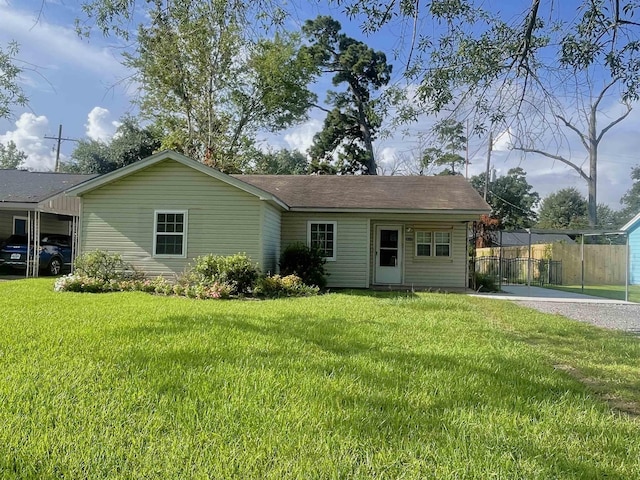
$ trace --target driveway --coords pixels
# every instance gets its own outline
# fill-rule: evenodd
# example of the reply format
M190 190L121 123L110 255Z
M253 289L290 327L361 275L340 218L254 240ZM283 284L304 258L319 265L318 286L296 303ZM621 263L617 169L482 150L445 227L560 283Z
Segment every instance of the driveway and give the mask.
M568 292L537 287L517 286L503 286L503 292L495 294L473 294L475 296L514 301L519 304L545 313L558 314L576 320L592 324L600 327L620 330L640 335L640 304Z

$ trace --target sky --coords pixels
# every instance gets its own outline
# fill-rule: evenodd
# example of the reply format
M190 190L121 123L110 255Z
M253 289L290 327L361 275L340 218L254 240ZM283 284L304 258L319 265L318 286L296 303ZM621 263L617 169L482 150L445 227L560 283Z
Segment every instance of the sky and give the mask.
M13 118L0 120L0 142L5 143L12 140L28 154L27 169L47 171L54 168L56 142L44 136L57 136L59 124L63 126L63 138L109 141L117 128L119 119L128 114L137 114L132 102L136 91L128 80L132 74L119 62L125 46L119 40L96 33L88 39L78 37L74 29L74 20L83 16L77 0L0 0L0 46L14 40L20 45L19 64L24 70L20 82L29 99L28 107L14 109ZM629 117L609 132L600 146L598 202L607 204L616 209L620 208L619 198L631 187L630 170L640 162L640 109L636 104ZM510 168L521 167L527 172L527 180L542 197L565 187L575 187L586 195L586 183L575 171L559 162L533 155L526 155L509 149L509 134L497 131L491 161L497 175L504 175ZM385 51L390 62L394 64L394 81L399 80L402 67L394 58L392 50L397 47L401 32L391 30L367 37L361 34L357 23L345 17L338 6L329 7L320 3L297 10L290 22L290 28L298 28L303 21L319 14L329 14L340 20L347 33ZM398 158L415 153L420 144L419 136L428 132L434 122L434 118L425 117L379 140L375 144L378 162L387 174L398 164ZM263 148L289 148L304 151L311 145L313 136L322 126L324 112L314 111L307 122L263 139ZM470 136L470 175L480 174L485 171L488 139ZM587 158L577 138L569 136L560 153L579 163ZM620 105L608 104L601 119L603 124L620 111ZM68 159L76 143L70 140L62 143L62 159Z

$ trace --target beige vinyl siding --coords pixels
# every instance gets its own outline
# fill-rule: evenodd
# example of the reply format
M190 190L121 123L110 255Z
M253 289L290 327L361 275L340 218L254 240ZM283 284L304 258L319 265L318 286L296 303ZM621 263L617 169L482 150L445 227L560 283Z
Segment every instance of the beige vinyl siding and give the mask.
M369 221L367 216L355 214L335 214L284 212L282 216L282 242L283 248L290 244L298 242L307 243L307 221L336 221L336 261L329 261L324 265L329 275L327 279L329 287L340 287L363 288L368 287L368 263L369 253L368 249L369 227Z
M262 270L266 273L270 272L275 274L278 270L278 265L280 253L281 229L281 213L277 208L262 201L262 216L263 222L262 229L262 254L263 258L262 265Z
M261 220L261 202L257 197L174 161L168 160L157 164L88 193L82 197L81 229L81 252L102 249L121 253L124 259L144 271L148 276L163 275L170 277L181 273L196 257L210 253L228 255L245 251L255 262L262 263ZM186 258L153 257L154 225L154 213L158 210L188 210Z
M62 220L59 219L58 215L41 213L41 233L70 234L70 221L66 219ZM28 218L28 212L23 210L0 210L0 240L3 240L10 236L13 232L13 216ZM33 219L35 214L31 211L31 218Z
M371 221L371 233L370 246L375 252L375 225L401 225L403 229L402 239L403 243L403 260L404 266L402 283L407 286L426 287L448 287L463 288L467 287L466 270L467 252L466 248L467 228L467 221L473 221L468 217L461 215L435 214L425 215L407 214L387 215L377 215ZM446 231L451 232L451 257L415 257L415 230L440 231ZM375 283L375 255L371 255L370 276L371 284ZM406 232L409 227L412 232Z

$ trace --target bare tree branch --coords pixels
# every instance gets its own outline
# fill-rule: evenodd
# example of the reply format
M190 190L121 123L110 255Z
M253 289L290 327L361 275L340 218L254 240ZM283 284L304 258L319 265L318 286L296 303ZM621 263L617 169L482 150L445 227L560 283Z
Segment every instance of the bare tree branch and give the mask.
M561 121L570 129L574 131L579 137L583 145L587 151L590 149L589 145L587 141L587 137L577 128L567 120L561 115L557 114L553 115Z
M590 179L588 175L583 172L581 168L572 162L559 155L556 155L536 149L532 149L521 147L514 146L513 149L527 153L534 153L542 155L552 159L557 160L571 167L577 171L584 180L589 181Z
M626 104L627 110L624 114L612 122L604 128L601 131L596 140L596 143L599 143L603 136L613 127L619 123L627 117L630 113L632 109L632 107L628 104Z

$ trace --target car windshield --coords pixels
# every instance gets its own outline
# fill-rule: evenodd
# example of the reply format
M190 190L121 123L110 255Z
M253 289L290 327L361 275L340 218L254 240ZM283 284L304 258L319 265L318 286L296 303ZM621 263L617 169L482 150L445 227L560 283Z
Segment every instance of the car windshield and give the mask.
M40 242L42 244L51 244L55 245L66 246L70 245L69 237L64 235L48 234L42 234ZM1 243L4 245L16 246L19 245L27 245L27 235L11 235L8 239Z

